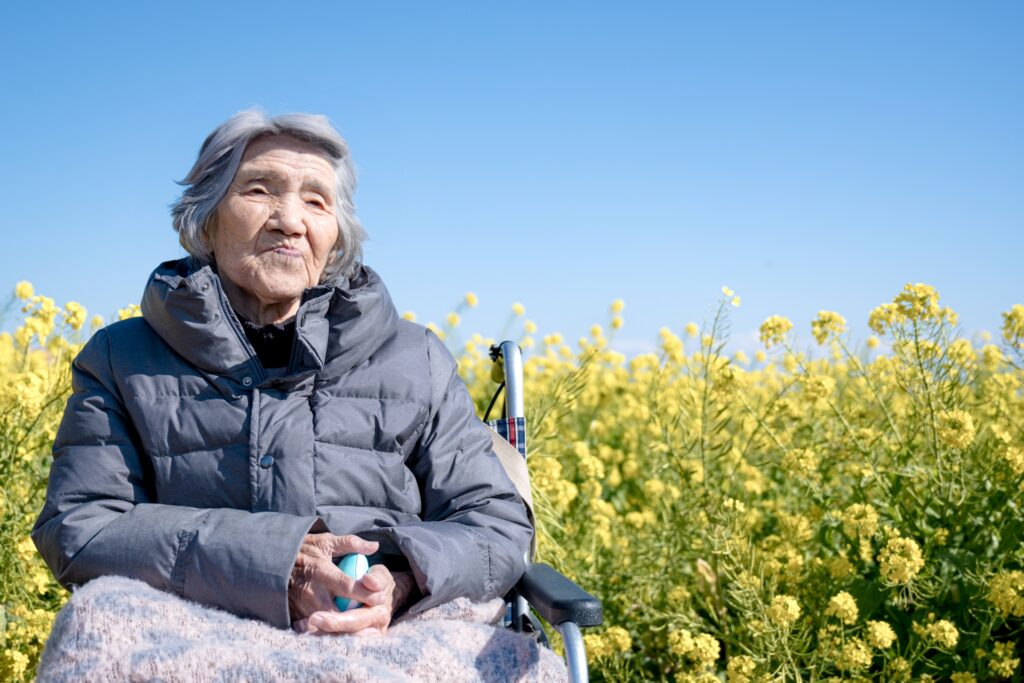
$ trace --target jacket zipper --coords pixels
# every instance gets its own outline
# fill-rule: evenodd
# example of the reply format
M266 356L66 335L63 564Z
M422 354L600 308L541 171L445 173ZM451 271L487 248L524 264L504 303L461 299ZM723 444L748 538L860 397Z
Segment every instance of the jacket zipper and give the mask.
M258 379L258 381L254 381L255 385L261 384L266 378L264 370L256 355L255 351L246 336L232 309L218 278L214 278L216 282L222 317L226 319L231 327L235 332L243 348L249 356L249 363Z

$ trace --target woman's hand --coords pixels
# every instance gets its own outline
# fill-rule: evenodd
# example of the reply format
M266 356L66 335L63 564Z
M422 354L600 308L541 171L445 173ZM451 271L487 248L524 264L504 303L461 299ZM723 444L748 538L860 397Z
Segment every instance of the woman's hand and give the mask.
M383 635L387 631L393 615L406 601L415 585L415 581L411 572L396 572L392 574L384 565L374 565L360 581L364 588L372 591L372 599L363 602L362 607L343 612L336 610L333 606L327 610L314 612L306 619L301 620L293 625L296 631L319 635L338 634L348 634L360 636Z
M359 635L383 634L390 623L393 613L404 603L415 584L412 572L397 572L393 575L384 565L375 565L358 581L344 574L334 563L332 558L353 553L372 554L378 550L378 543L364 540L354 535L340 536L327 533L306 534L299 551L289 584L289 605L294 631L320 634L331 633L347 633ZM348 597L362 603L362 607L344 612L338 611L334 603L334 596Z
M379 545L352 535L340 536L328 533L313 533L305 536L299 550L292 570L288 588L288 604L293 625L319 611L336 611L334 596L349 597L369 606L383 601L383 596L376 595L377 591L366 588L363 582L355 580L342 572L335 564L333 558L353 553L371 554L377 551Z

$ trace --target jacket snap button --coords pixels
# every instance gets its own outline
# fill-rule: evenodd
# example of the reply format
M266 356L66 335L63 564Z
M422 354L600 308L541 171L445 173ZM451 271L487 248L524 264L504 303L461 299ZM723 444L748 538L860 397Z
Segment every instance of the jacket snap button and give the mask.
M243 385L247 387L252 385L252 378L248 376L245 376L242 381Z
M262 468L268 468L272 466L274 462L274 458L269 455L264 455L260 458L259 463Z
M210 286L209 282L203 282L201 286L201 291L205 291L204 292L208 290Z

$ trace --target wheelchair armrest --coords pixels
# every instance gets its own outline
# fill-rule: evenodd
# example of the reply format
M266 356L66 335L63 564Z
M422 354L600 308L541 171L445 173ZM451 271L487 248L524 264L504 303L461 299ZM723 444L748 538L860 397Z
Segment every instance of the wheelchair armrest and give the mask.
M528 565L525 573L516 586L516 591L525 598L536 611L549 623L555 626L570 621L581 627L597 626L602 623L603 615L601 602L547 564L533 563Z

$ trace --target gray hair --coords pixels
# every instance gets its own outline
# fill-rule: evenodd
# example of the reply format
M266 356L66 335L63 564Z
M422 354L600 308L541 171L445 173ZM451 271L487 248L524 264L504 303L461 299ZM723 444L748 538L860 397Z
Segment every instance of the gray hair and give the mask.
M192 257L205 264L213 262L213 254L205 238L219 204L226 194L236 174L246 147L256 138L271 135L288 135L312 144L324 152L333 163L336 179L336 212L339 234L333 257L328 262L321 277L321 282L352 276L362 261L362 245L367 235L356 216L353 198L356 180L347 144L325 116L300 113L270 117L257 108L239 112L218 126L204 141L195 164L184 179L178 182L186 188L171 208L174 229L178 232L180 244Z

